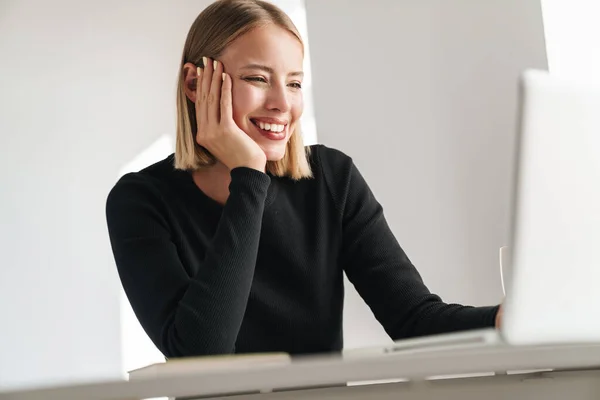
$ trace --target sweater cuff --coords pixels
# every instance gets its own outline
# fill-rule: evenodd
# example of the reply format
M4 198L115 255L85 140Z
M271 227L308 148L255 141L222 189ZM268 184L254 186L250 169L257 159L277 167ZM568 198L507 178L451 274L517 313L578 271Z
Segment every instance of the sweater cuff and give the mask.
M496 317L500 307L500 305L495 305L497 306L488 306L478 307L479 310L481 310L484 316L484 327L495 327Z
M244 167L238 167L230 170L231 182L229 186L230 192L235 190L237 188L243 188L248 189L253 192L262 192L266 193L270 185L271 179L267 174L252 168Z

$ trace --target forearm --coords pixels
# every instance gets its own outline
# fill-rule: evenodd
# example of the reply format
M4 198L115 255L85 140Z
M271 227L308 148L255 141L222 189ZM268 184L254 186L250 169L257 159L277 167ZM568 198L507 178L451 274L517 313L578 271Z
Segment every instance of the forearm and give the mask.
M475 307L452 304L446 304L437 299L425 302L417 307L395 326L391 327L388 333L395 340L410 337L421 336L473 329L490 328L494 327L498 310L498 306L486 307Z
M205 258L196 276L191 279L188 289L182 299L169 335L175 348L169 350L173 353L215 354L230 353L235 350L235 343L243 318L253 278L262 224L268 176L244 169L232 170L232 181L229 198L224 208L219 224ZM177 342L196 344L191 348L177 345Z

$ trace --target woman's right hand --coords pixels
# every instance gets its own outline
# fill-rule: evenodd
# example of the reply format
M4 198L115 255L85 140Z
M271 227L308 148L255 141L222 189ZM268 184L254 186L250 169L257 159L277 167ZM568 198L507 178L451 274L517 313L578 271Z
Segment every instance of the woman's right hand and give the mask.
M266 155L257 143L238 127L233 118L232 101L232 81L230 75L223 73L223 64L208 58L203 58L204 68L197 67L198 76L196 90L196 118L198 129L196 135L196 142L205 148L231 170L237 167L248 167L264 172L266 163Z

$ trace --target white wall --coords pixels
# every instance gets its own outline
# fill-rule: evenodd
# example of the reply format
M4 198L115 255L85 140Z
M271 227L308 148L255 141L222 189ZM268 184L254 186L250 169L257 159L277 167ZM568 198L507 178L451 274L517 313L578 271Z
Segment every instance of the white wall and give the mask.
M502 300L498 264L498 248L506 243L507 237L516 110L517 76L526 67L547 68L540 4L540 0L374 0L366 1L326 0L306 0L313 73L315 112L320 142L340 149L352 156L383 206L388 220L398 240L422 274L427 285L447 301L478 305L496 304ZM388 338L351 286L348 284L344 326L346 348L389 342Z
M122 358L120 342L119 299L120 287L108 241L104 213L106 195L124 166L163 135L173 134L175 123L174 108L176 74L187 29L206 1L178 1L177 6L165 1L106 1L100 2L15 0L2 2L0 9L0 161L0 240L2 259L0 271L0 387L9 387L73 380L97 379L121 374Z

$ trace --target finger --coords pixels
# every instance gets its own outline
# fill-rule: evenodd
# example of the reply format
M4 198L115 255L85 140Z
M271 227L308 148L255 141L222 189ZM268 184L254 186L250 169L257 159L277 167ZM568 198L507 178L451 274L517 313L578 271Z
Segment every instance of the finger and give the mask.
M196 89L195 108L197 128L196 134L201 133L201 126L200 124L202 121L200 114L202 86L203 74L203 70L201 67L197 67Z
M203 71L201 67L197 67L197 71L196 83L195 81L196 86L195 91L196 91L195 106L199 108L201 95L202 81L202 77Z
M220 119L221 123L226 123L233 122L232 101L232 83L231 78L228 74L224 73L222 75L222 80L220 106L221 117Z
M221 62L215 61L213 63L213 73L211 85L210 90L207 101L208 109L208 118L209 124L218 124L220 120L220 101L221 95L222 77L223 67Z
M198 117L200 120L199 124L205 127L208 121L208 116L207 99L210 91L212 76L213 69L212 64L212 60L208 58L203 57L204 68L202 74L202 87L201 91L199 113Z

